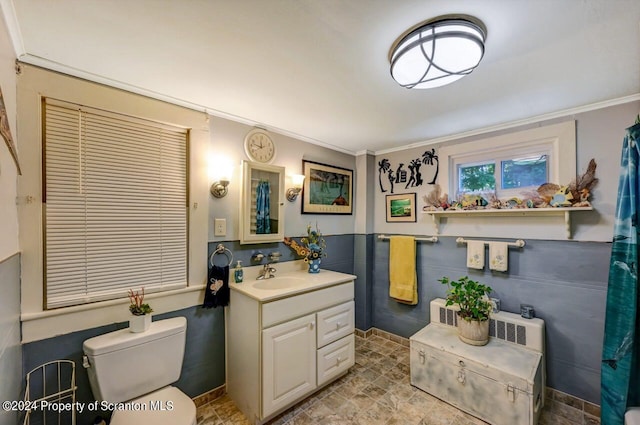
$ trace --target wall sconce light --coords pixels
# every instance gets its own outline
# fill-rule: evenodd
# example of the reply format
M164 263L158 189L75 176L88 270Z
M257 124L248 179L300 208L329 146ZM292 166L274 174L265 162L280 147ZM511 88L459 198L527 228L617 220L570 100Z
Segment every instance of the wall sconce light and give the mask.
M213 183L210 187L210 193L217 198L222 198L226 196L228 192L228 186L230 182L230 177L233 172L233 166L231 161L227 158L223 156L215 156L211 155L209 159L209 181L213 181Z
M215 197L218 198L222 198L226 196L228 192L228 188L227 188L230 182L228 179L222 179L220 180L215 182L211 185L210 190L211 194Z
M289 202L294 202L297 198L302 189L303 184L305 176L296 174L291 176L292 184L294 186L286 190L286 197Z

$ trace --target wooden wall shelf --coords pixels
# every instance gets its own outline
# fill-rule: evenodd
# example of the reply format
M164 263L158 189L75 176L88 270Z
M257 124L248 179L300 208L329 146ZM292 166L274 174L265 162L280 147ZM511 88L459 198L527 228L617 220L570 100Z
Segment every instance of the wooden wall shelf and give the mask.
M571 213L582 211L592 211L594 207L559 207L555 208L498 209L470 210L436 211L423 211L423 213L431 216L436 235L440 235L440 219L443 217L482 217L486 216L499 217L515 216L528 217L553 216L564 216L565 227L567 239L572 239L571 226Z

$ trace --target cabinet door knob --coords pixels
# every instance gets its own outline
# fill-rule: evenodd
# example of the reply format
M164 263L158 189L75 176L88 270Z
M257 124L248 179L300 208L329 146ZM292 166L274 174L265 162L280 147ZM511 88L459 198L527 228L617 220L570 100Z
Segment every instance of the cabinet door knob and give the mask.
M339 330L341 325L340 321L339 323L338 321L336 324L336 330Z
M309 329L313 330L315 325L314 322L310 322L309 325Z

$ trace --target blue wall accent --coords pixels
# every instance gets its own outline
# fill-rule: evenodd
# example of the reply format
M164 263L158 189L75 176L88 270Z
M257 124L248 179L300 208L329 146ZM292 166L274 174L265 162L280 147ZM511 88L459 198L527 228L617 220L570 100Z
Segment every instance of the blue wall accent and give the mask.
M609 261L611 245L607 243L529 240L523 249L509 249L509 269L507 273L493 272L488 269L488 249L485 270L466 269L466 245L457 245L454 237L441 237L439 243L417 242L417 261L419 305L407 306L389 298L388 281L389 241L377 240L375 244L375 266L373 288L373 326L407 338L429 323L429 300L445 296L446 287L437 281L444 276L455 278L467 275L493 287L493 296L501 299L503 311L519 313L520 303L533 304L537 316L545 320L546 340L547 385L559 390L598 404L600 399L600 364L603 336Z
M418 242L417 260L419 304L411 307L394 301L388 297L389 242L377 239L375 234L361 235L326 236L328 257L323 259L322 268L356 275L356 326L363 331L374 327L408 338L429 322L429 301L436 297L444 297L446 288L436 281L444 275L453 278L468 275L493 287L495 296L502 300L502 310L518 313L520 303L533 304L537 315L546 321L546 343L547 385L599 405L600 358L603 333L610 244L566 241L528 241L524 249L509 249L509 273L466 269L466 245L457 245L454 237L442 237L438 243ZM222 308L206 310L196 306L190 308L155 316L155 320L184 315L188 321L187 345L181 378L176 385L192 398L224 384L224 320ZM127 323L119 323L30 343L23 345L24 373L49 360L68 358L77 363L78 401L93 401L86 373L81 362L83 341L91 337L126 327ZM225 246L246 265L252 265L249 260L254 252L261 251L266 255L274 250L282 253L281 262L295 260L295 254L284 244L241 245L236 241L224 241ZM79 417L79 424L93 419L95 411ZM219 242L211 242L208 247L211 254Z
M294 251L289 247L283 243L241 244L237 241L223 241L209 242L208 249L208 258L214 252L218 244L222 244L232 252L233 256L233 263L230 267L235 267L236 261L241 260L243 266L253 266L270 262L268 255L273 252L279 252L281 255L279 262L292 261L298 259ZM322 258L321 268L346 273L353 273L354 267L354 235L350 234L325 236L327 257ZM226 265L228 258L224 255L215 255L213 258L214 264L220 266ZM251 261L252 255L259 252L265 255L264 259L259 263ZM299 237L294 238L297 242L301 241Z
M366 330L372 327L372 295L373 273L374 266L373 261L374 246L373 239L374 235L370 234L366 235L359 234L354 236L354 274L358 277L355 283L355 302L356 328L362 330Z
M180 378L175 385L192 398L225 384L224 316L222 308L206 309L199 307L191 307L169 313L154 315L153 321L174 317L183 316L187 318L187 335L185 355ZM76 383L78 388L76 394L78 402L87 403L94 400L86 371L82 366L82 345L85 340L95 336L127 327L129 322L122 322L33 342L23 345L24 375L37 366L50 361L60 359L70 359L76 363ZM77 424L90 423L99 412L85 412L78 415Z
M24 383L21 373L22 365L22 354L20 324L20 254L16 254L0 262L0 284L2 291L0 298L0 401L22 400ZM2 409L0 413L0 424L14 424L19 422L17 412Z

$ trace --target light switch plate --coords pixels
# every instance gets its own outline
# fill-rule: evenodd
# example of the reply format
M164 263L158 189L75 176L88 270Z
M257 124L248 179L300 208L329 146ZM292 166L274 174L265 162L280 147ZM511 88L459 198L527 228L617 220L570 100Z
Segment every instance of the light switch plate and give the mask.
M214 219L214 236L226 236L226 219L222 218L218 218Z

